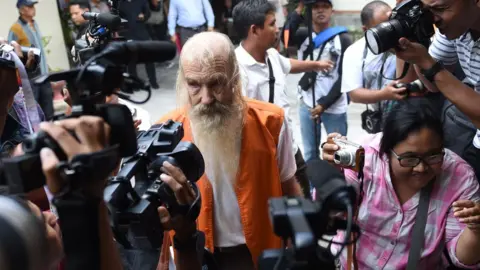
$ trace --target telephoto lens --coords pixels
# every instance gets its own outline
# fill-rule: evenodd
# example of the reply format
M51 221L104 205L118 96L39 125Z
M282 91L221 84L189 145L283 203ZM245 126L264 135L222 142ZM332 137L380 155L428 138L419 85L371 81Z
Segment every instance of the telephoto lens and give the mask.
M424 8L422 2L419 0L411 0L407 1L404 1L392 10L392 13L389 20L369 29L365 33L365 37L367 45L371 52L377 55L396 47L400 38L404 37L428 47L430 43L430 38L434 35L434 30L433 26L434 22L433 14L428 10Z
M45 224L41 222L39 218L34 215L26 202L5 196L0 196L0 268L3 270L28 270L47 269L48 265L48 256L47 252L48 248L47 241Z

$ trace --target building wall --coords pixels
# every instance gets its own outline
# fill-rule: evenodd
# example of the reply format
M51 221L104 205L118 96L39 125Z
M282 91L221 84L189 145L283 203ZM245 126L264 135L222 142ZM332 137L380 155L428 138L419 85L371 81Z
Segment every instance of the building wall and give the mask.
M59 69L65 70L69 69L69 64L65 47L64 41L56 0L39 0L39 2L36 6L36 20L44 37L51 37L49 45L46 47L47 55L47 61L50 68L54 70ZM18 19L18 11L16 7L16 0L0 0L0 9L1 13L0 20L0 36L7 37L10 26Z
M335 10L340 11L353 11L353 12L357 11L357 12L361 10L366 4L372 1L373 0L332 0L333 4ZM382 0L394 7L396 2L395 0Z
M373 0L332 0L335 12L333 18L333 25L340 25L345 26L353 30L353 29L360 30L361 28L360 12L363 7L368 3ZM396 2L395 0L382 0L387 3L393 8Z

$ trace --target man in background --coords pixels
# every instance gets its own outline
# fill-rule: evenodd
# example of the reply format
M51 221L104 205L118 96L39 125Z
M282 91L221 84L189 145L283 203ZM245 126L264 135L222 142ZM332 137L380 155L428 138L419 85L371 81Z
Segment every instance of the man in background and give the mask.
M396 66L396 58L394 54L387 52L378 55L374 55L368 48L364 36L348 48L345 52L343 69L342 84L342 93L349 93L351 100L356 103L366 104L366 106L371 106L366 110L372 112L371 116L378 120L378 125L371 130L365 130L373 134L382 131L375 128L381 128L381 123L393 106L396 100L404 99L406 88L394 88L395 83L386 78L395 78ZM361 12L362 29L365 31L383 22L387 21L391 12L390 6L386 3L382 1L372 1L365 6ZM383 74L379 74L382 69L383 64ZM377 111L381 114L372 114ZM363 121L362 127L366 125Z
M187 40L196 34L206 30L213 31L214 27L214 19L215 19L211 5L209 0L191 0L187 1L181 0L170 0L170 3L168 17L168 31L172 41L175 43L177 38L176 34L178 30L181 46L183 46Z
M145 22L150 18L151 12L149 6L149 2L146 0L133 0L129 1L121 1L119 5L119 10L120 16L128 21L128 30L126 31L125 36L128 40L139 40L137 41L151 40L150 34L148 32L147 26ZM155 67L154 63L146 63L145 67L151 88L155 91L160 89L157 80ZM137 76L137 64L133 63L128 66L129 73L134 76Z
M29 78L34 78L38 76L47 74L49 70L47 63L46 53L44 48L42 39L43 37L37 24L34 19L36 12L35 5L39 2L36 0L18 0L16 5L20 15L17 21L11 26L8 37L8 42L15 41L22 46L39 48L41 53L39 66L37 70L29 73ZM48 82L41 85L37 85L31 84L36 99L45 114L46 119L50 119L54 116L53 103L53 96L51 84Z
M77 29L75 39L79 39L85 34L88 27L88 21L84 19L82 15L83 15L84 12L89 12L90 10L90 6L88 1L86 0L72 0L69 4L69 10L72 22L74 23Z
M91 0L90 2L91 10L92 12L101 13L106 13L110 11L110 9L109 7L104 1L100 0Z

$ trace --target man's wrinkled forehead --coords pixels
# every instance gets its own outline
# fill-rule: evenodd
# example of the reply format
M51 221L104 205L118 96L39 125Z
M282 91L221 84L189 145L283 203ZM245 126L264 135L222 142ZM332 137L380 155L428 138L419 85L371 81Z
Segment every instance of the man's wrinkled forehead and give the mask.
M215 56L207 61L201 61L197 59L184 59L182 64L183 72L186 78L207 77L213 76L215 74L216 76L221 75L228 77L230 76L231 70L230 64L226 57L219 56Z

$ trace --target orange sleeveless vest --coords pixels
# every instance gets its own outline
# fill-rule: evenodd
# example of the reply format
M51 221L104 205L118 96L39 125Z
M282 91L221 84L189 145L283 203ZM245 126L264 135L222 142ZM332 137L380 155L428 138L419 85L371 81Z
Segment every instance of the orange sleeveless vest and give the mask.
M281 248L281 239L275 235L269 217L268 198L282 196L281 183L276 155L280 132L284 119L284 113L282 109L272 104L251 99L247 99L247 107L245 117L245 124L243 128L240 160L235 187L247 247L248 247L255 265L262 251L266 249ZM214 248L213 194L212 185L204 174L197 183L202 197L201 211L197 222L198 230L204 232L206 237L206 247L213 252ZM192 141L192 135L189 120L184 109L172 111L156 123L161 123L169 119L183 123L184 131L184 141ZM157 269L168 269L168 248L172 243L171 238L175 234L171 231L170 235L165 234L159 265Z

